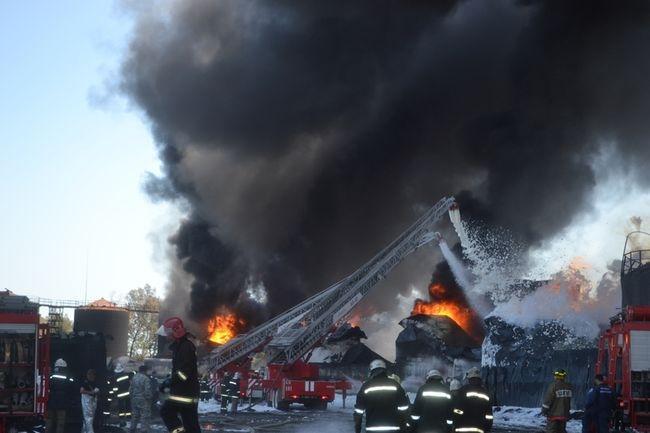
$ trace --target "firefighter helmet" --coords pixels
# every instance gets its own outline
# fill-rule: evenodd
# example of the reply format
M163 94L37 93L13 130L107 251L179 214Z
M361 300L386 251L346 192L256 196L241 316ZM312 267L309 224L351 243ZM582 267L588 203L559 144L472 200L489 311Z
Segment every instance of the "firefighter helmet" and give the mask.
M567 376L567 372L563 369L559 369L554 371L554 375L556 378L565 379Z
M442 379L442 376L439 370L435 369L431 369L433 370L428 371L426 375L426 380L432 379L433 378Z
M379 359L375 359L377 360L373 360L370 364L370 371L372 371L376 369L387 369L386 364L383 360Z
M54 367L61 368L65 368L67 367L67 363L64 359L60 358L55 361Z
M480 370L476 367L472 367L472 368L468 370L467 374L467 378L481 378L481 374Z
M167 337L171 337L175 339L178 339L182 337L187 333L184 327L183 321L177 317L172 317L165 320L158 330L156 334Z

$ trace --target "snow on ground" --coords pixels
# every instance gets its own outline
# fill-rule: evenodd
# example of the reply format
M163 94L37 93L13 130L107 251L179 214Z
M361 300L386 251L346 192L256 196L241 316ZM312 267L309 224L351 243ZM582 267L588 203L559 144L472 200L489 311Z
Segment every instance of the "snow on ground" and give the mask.
M531 408L507 406L502 406L499 410L494 412L494 423L495 427L528 428L535 428L542 431L546 424L546 419L540 413L540 408ZM567 425L567 433L580 433L582 430L581 420L570 420Z
M201 414L216 413L220 411L220 402L214 399L211 399L207 401L200 401L198 407L198 413ZM267 406L265 402L260 402L253 406L252 409L253 412L262 413L266 413L271 412L281 414L286 412L281 411L269 406ZM246 409L249 405L248 401L240 401L238 408L239 411Z
M545 426L546 421L545 417L541 416L539 408L531 408L508 406L503 406L495 410L494 415L494 423L495 427L506 428L515 428L536 430L543 431ZM348 395L346 399L344 408L342 394L336 394L335 400L328 405L328 411L343 414L352 414L356 395ZM213 399L208 401L199 403L199 413L204 414L220 412L220 403ZM252 407L253 412L260 413L289 414L292 412L283 412L268 406L265 402L261 402ZM567 433L581 433L581 420L571 420L567 425ZM238 410L243 410L248 407L248 402L241 402ZM415 397L415 393L408 393L410 399L413 403ZM295 405L296 408L301 405Z

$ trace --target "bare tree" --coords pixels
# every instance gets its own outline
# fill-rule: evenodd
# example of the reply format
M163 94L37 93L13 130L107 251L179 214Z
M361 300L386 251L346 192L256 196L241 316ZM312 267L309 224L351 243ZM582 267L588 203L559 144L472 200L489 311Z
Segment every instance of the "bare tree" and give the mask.
M155 290L148 284L143 287L130 290L126 297L126 303L129 308L136 311L131 311L128 331L129 357L136 359L142 359L155 356L157 351L157 338L156 333L158 326L158 315L149 312L137 311L139 310L158 311L160 306L160 298L156 297Z

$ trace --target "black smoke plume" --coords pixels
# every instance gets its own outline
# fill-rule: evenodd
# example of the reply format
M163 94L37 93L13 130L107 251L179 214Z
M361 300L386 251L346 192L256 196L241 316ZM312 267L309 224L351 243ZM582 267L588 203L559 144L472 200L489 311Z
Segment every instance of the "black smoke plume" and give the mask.
M136 26L122 66L122 88L150 120L165 168L164 178L150 180L146 189L158 199L185 201L191 210L171 241L180 266L192 276L190 313L201 321L227 305L254 324L351 272L441 196L463 191L461 209L509 229L530 246L566 227L577 213L589 209L587 200L599 174L594 172L593 161L604 147L613 148L617 163L648 181L650 90L650 3L645 0L453 1L330 1L179 0L136 11ZM254 301L266 295L266 304Z

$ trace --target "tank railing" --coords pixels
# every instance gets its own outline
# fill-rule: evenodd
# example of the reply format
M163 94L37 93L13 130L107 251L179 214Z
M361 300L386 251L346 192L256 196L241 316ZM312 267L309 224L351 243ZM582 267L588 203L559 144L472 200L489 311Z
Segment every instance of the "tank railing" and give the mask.
M30 301L40 305L40 306L51 307L75 308L87 305L81 301L73 300L60 300L52 299L37 297L29 297Z
M93 308L89 304L89 303L76 300L61 300L36 297L29 297L30 301L37 304L42 307L55 308L74 308L72 309L87 307ZM136 313L140 313L159 314L158 310L138 305L130 304L115 304L115 307L130 311ZM100 311L103 307L98 307Z
M643 250L638 250L632 251L625 253L623 257L622 270L622 275L628 274L628 273L638 269L643 266L650 263L650 249L645 249Z

